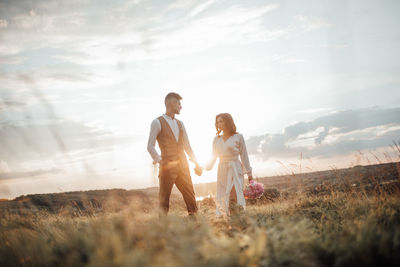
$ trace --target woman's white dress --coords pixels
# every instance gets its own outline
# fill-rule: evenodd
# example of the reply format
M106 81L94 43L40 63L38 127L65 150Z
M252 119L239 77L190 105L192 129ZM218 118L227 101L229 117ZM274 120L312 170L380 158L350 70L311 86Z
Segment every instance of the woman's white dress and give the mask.
M216 136L213 141L213 150L212 157L208 164L205 167L206 170L211 170L216 162L217 157L219 157L219 161L217 179L216 210L216 216L227 215L229 214L229 195L234 185L237 197L237 204L245 208L245 200L243 192L244 180L244 174L251 175L252 168L251 168L245 142L242 134L236 133L224 141L222 137Z

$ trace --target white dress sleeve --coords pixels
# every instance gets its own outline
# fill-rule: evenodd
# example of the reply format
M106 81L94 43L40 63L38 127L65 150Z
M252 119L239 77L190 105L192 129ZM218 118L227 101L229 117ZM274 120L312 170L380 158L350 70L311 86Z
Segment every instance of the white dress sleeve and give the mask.
M217 136L216 136L213 141L212 151L212 155L210 160L209 161L205 166L205 169L208 171L212 169L216 161L218 154L217 156L216 142L218 138Z
M240 141L239 143L239 147L240 157L242 164L244 168L244 173L251 177L252 174L252 166L251 168L250 163L249 159L245 142L244 138L242 134L239 134Z

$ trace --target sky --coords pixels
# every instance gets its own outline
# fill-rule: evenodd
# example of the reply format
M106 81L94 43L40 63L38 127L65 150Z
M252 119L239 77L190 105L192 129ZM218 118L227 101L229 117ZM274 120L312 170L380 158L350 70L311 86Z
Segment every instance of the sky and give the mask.
M320 0L300 1L291 0L273 1L196 1L188 0L160 1L130 0L122 1L60 0L14 1L0 0L0 198L11 198L26 194L113 188L143 188L158 185L157 171L146 148L151 121L165 112L164 97L169 92L177 92L183 97L181 114L176 117L183 121L192 147L200 163L206 163L211 154L212 141L215 135L215 115L224 112L232 114L238 130L245 138L254 175L259 177L338 168L400 160L399 155L391 144L400 141L400 43L399 19L400 2L359 0L349 1ZM216 165L212 171L204 173L201 177L192 174L193 183L216 181Z

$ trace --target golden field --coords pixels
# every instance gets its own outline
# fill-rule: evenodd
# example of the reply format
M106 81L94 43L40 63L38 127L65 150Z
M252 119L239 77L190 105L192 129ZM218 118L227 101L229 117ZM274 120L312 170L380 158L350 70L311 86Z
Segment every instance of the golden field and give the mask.
M195 220L186 215L184 203L179 194L172 194L170 216L159 219L157 211L157 190L102 190L82 192L22 196L12 201L1 201L0 236L0 266L400 266L400 217L399 162L385 165L375 173L366 167L357 167L360 173L370 173L370 176L339 177L329 180L323 177L317 182L315 173L304 177L292 175L290 181L286 177L275 178L292 190L283 191L284 185L277 182L274 192L270 189L274 186L268 183L265 197L258 200L249 200L245 212L236 211L229 219L216 219L214 197L208 197L199 202L199 213ZM346 175L346 172L336 171L336 175ZM63 202L67 197L69 202Z

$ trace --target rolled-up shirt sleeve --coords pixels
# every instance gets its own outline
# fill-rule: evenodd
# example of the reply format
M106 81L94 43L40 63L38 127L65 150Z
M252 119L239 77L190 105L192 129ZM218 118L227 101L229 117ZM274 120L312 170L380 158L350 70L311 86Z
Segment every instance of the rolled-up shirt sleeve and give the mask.
M251 168L249 159L245 142L244 138L242 134L240 134L240 139L239 148L241 161L244 168L244 173L245 173L249 176L253 175L252 174L252 166Z
M158 119L154 119L151 124L149 137L148 139L147 150L150 154L153 160L153 164L155 164L161 161L162 158L161 157L157 151L156 152L155 145L157 136L161 130L161 125Z

